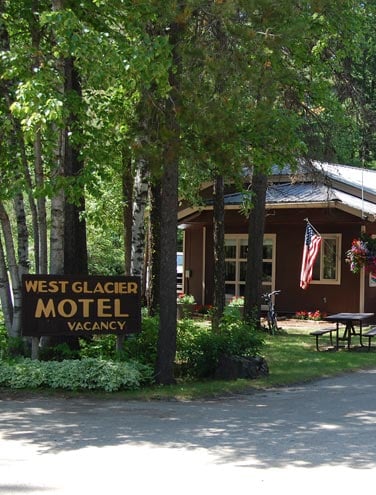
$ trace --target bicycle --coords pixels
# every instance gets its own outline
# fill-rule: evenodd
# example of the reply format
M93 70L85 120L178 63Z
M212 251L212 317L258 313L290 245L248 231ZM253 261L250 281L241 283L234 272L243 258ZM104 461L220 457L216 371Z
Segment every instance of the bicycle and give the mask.
M277 314L275 310L275 306L273 300L273 296L277 295L281 293L281 290L275 290L270 293L266 293L262 296L268 306L267 315L268 328L269 332L271 335L275 335L275 332L279 330L278 329Z

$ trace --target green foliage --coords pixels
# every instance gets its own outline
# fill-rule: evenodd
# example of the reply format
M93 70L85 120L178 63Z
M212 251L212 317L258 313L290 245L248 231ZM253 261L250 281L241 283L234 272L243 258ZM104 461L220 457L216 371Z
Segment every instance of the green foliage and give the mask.
M80 350L79 352L80 358L95 358L116 360L120 357L116 355L116 335L103 335L99 336L95 335L91 340L83 339L79 339L80 346Z
M30 355L30 350L26 340L20 337L10 337L5 327L3 315L0 309L0 360L3 359L14 358L12 357L22 356L26 357Z
M8 347L8 336L4 323L2 316L2 312L0 310L0 360L2 359L6 356Z
M139 362L147 365L154 366L156 361L157 353L157 344L159 328L159 319L157 316L151 317L147 316L142 318L142 330L139 334L131 335L125 340L123 348L123 354L125 359L133 359Z
M69 345L65 342L52 346L48 346L42 347L39 351L39 359L42 361L59 361L75 359L79 359L79 354L77 350L71 349Z
M25 357L30 355L30 351L27 342L24 338L20 337L8 337L7 340L7 356L12 357L20 356L24 356Z
M246 324L235 314L231 312L222 319L219 332L213 332L211 329L196 325L190 320L184 320L179 323L177 345L178 349L177 356L179 361L183 363L184 371L187 375L196 378L210 378L214 376L220 358L224 355L230 355L248 357L256 356L260 353L263 343L263 337L255 328L255 326Z
M135 362L123 363L90 358L79 360L65 360L61 362L51 361L38 361L26 358L11 362L0 362L0 387L6 387L14 389L28 388L33 389L41 387L70 390L103 390L109 392L124 390L136 389L145 384L150 384L152 380L152 370L148 367Z

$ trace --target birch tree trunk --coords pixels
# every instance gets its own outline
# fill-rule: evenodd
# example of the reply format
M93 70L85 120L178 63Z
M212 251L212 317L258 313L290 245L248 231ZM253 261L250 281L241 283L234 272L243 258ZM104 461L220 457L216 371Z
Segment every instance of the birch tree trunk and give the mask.
M64 217L65 197L64 190L61 188L55 192L51 200L51 216L50 239L50 268L49 272L52 274L64 274ZM56 136L57 136L55 150L55 169L53 173L53 180L64 175L64 160L66 149L66 135L65 130L55 126ZM56 69L59 79L59 88L62 98L64 95L64 62L61 56L56 60ZM52 10L57 11L62 10L64 5L64 0L52 0Z
M140 276L142 281L144 263L145 249L145 213L148 197L148 162L142 158L138 160L135 174L133 204L132 244L131 261L131 274L134 276Z
M0 234L0 298L1 306L4 318L5 327L9 335L12 327L13 315L13 305L9 280L3 243L2 242L2 237Z
M132 244L132 232L133 216L132 212L133 204L133 184L134 180L132 170L132 164L127 153L123 152L123 168L122 181L123 203L123 213L124 235L124 258L125 274L130 276L131 272Z
M46 199L38 194L37 203L37 216L38 220L35 226L33 221L34 242L36 261L35 267L36 273L40 273L43 274L48 273L48 245L47 220ZM39 131L37 131L34 143L34 161L35 179L36 187L41 189L44 184L44 178L42 156L41 136Z
M17 243L18 257L19 273L20 279L22 279L22 275L28 273L29 269L29 235L26 221L26 217L23 198L22 193L18 193L13 202L16 216L17 230Z
M8 333L12 337L19 337L21 334L21 305L22 301L21 286L20 274L16 256L15 248L13 240L11 226L8 214L2 202L0 200L0 218L8 263L8 268L11 280L13 297L13 314L12 323Z
M51 216L50 239L50 274L64 274L64 217L65 197L64 190L61 189L55 193L51 199ZM56 164L55 175L62 175L63 168L62 163L62 157L64 156L65 142L64 130L57 130L58 136L58 141L55 153L55 162Z

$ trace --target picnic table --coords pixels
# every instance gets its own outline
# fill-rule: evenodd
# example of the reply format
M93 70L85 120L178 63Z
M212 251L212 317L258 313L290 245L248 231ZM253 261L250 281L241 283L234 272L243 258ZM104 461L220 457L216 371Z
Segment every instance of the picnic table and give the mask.
M346 312L329 315L323 319L326 321L336 323L335 334L335 347L337 350L340 346L340 341L347 342L347 348L350 349L351 345L351 340L353 336L359 336L360 347L363 347L363 323L372 318L376 314L372 313L344 313ZM344 325L344 330L342 336L340 336L339 329L340 325ZM358 332L355 328L356 324L358 327Z

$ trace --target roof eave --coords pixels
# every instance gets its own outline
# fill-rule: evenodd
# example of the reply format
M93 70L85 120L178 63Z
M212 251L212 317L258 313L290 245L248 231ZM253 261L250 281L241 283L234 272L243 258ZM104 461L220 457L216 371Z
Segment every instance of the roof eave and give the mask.
M266 203L266 210L275 209L292 209L290 208L310 209L329 208L327 207L335 208L365 220L372 222L376 222L376 214L365 212L345 204L340 201L334 200L336 201L314 202L301 202L279 203ZM196 214L198 214L202 211L207 211L212 210L212 206L203 206L205 207L196 208L190 207L179 212L178 217L179 221ZM235 204L225 205L225 210L240 210L240 205Z

